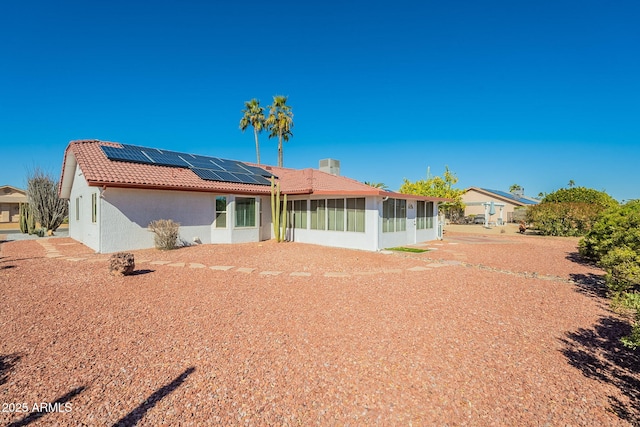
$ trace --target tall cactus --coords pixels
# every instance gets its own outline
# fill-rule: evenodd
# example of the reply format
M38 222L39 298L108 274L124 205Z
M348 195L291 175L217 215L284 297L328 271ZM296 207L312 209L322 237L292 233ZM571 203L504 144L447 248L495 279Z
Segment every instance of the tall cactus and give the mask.
M274 177L271 177L271 210L272 216L271 214L274 235L277 241L279 241L280 234L279 233L279 182L276 187ZM277 188L278 197L276 199L276 188Z
M287 209L287 194L284 195L284 210L281 217L281 199L280 182L276 184L273 177L271 179L271 205L273 229L275 238L277 242L281 242L285 240L286 236L285 231L286 233Z
M283 210L283 219L281 223L281 229L282 233L280 241L285 241L286 239L287 216L287 194L284 195Z
M27 219L27 212L26 214L27 205L24 203L20 203L19 208L19 224L20 230L23 234L28 232Z
M36 223L35 214L30 206L30 205L27 204L25 208L25 214L26 218L27 230L28 234L31 235L35 233L36 229Z

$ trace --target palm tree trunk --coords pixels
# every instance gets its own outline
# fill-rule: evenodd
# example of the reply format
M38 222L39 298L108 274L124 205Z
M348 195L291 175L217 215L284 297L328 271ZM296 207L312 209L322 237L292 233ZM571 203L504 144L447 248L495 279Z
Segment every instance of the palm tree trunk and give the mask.
M278 153L278 165L279 167L283 167L283 158L282 139L282 133L279 133Z
M254 128L254 133L256 148L257 164L260 165L260 153L259 148L258 133L255 127Z

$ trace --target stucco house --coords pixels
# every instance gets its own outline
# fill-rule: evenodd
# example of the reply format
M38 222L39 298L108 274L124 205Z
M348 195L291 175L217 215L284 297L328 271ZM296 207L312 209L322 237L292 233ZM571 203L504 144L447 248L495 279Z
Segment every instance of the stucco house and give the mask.
M514 212L518 209L538 204L539 200L524 196L521 192L508 193L504 191L473 187L466 189L462 196L462 200L465 205L465 216L484 214L488 222L490 210L492 205L495 212L491 219L497 223L514 222Z
M19 207L21 203L27 203L27 196L25 191L21 189L8 185L0 186L0 229L19 229L19 224L20 214Z
M148 224L155 219L172 219L180 224L180 237L184 242L213 243L256 242L271 239L273 235L270 201L271 190L269 176L274 175L288 198L289 224L286 237L292 241L374 251L386 248L442 238L438 221L438 203L446 199L408 195L380 190L351 179L311 168L302 170L256 165L216 158L96 140L71 141L65 152L58 195L69 200L69 235L100 253L153 247L153 235L148 229Z

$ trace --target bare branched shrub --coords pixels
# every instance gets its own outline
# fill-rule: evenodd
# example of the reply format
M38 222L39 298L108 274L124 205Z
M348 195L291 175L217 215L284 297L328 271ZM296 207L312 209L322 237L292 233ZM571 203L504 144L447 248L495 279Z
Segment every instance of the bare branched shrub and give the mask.
M150 223L148 227L150 231L154 232L154 244L157 249L168 250L176 248L178 246L179 228L180 224L170 220L161 219L159 220L155 220Z
M39 222L41 226L47 230L55 231L63 222L68 213L68 206L67 201L58 197L58 182L48 173L37 168L28 174L27 191L29 207L35 218L35 221Z

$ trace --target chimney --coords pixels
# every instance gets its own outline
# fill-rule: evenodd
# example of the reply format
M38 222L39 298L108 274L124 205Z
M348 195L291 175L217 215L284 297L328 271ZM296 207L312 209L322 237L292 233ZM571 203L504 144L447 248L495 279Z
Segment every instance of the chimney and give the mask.
M340 177L340 161L333 159L321 159L319 162L319 170L323 172L329 173Z

